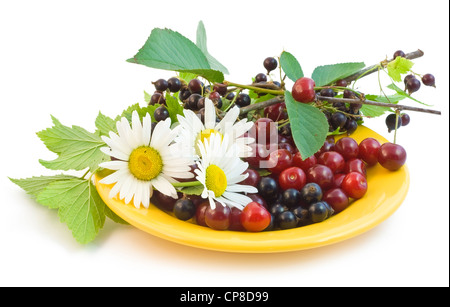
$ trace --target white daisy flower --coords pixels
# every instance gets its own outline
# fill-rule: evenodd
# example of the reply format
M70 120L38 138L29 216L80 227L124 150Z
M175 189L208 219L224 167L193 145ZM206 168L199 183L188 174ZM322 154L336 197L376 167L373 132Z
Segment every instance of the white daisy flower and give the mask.
M139 208L141 204L148 209L153 189L177 199L177 192L172 183L177 182L174 178L193 178L194 175L190 172L193 161L176 155L180 150L174 147L179 145L173 142L177 135L177 131L170 128L171 123L170 118L157 123L152 133L151 126L151 118L148 112L141 122L138 114L135 110L132 114L132 128L125 117L116 123L118 134L110 132L108 137L102 136L103 141L110 147L105 147L100 150L116 159L99 164L102 167L116 171L112 174L100 180L100 183L109 184L115 184L108 195L112 198L117 196L128 204L132 200L135 207Z
M202 141L198 140L198 147L202 157L197 161L198 169L195 170L196 178L204 187L202 194L202 198L208 198L210 203L211 208L215 209L215 201L228 206L243 209L246 205L252 201L251 198L241 193L257 193L257 189L253 186L238 184L247 178L248 174L242 174L248 169L248 163L241 160L238 156L238 147L236 144L229 146L229 139L225 135L222 141L222 135L218 133L212 133L209 138Z
M247 157L251 155L251 149L248 145L254 142L254 138L244 137L244 134L252 128L253 122L246 119L236 121L239 115L240 109L236 106L230 109L219 123L216 122L216 109L211 99L205 98L205 105L204 124L201 120L192 110L184 110L184 117L178 114L178 120L181 128L180 133L180 138L183 143L183 148L184 152L193 156L200 156L200 152L197 145L199 140L203 141L208 138L213 133L218 133L223 137L227 136L229 147L236 143L239 149L238 154L239 157Z

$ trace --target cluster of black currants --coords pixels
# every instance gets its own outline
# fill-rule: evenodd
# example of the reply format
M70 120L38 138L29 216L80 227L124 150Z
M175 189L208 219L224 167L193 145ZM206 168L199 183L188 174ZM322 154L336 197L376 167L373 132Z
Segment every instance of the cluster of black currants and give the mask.
M278 62L276 58L272 57L268 57L263 61L263 65L267 72L268 73L258 73L254 78L254 83L257 84L265 84L269 81L267 76L274 70L278 67ZM277 81L270 80L270 84L275 86L277 88L281 88L281 83Z
M327 202L322 200L323 192L321 187L317 184L312 182L306 183L300 191L294 188L290 188L283 191L279 186L277 181L273 178L269 177L262 177L258 185L258 192L268 204L268 210L272 216L270 228L265 230L286 229L290 229L324 221L334 214L334 210Z
M398 113L390 113L390 114L386 116L385 122L389 133L394 130L396 129L396 122L397 124L397 129L398 129L403 126L407 126L410 122L410 116L406 113L402 113L398 115L396 114Z
M181 80L175 77L173 77L167 80L163 79L158 79L156 82L152 82L155 88L155 91L150 98L149 105L153 105L157 104L161 105L154 111L154 118L156 122L163 121L169 117L169 113L166 106L165 92L168 91L172 93L179 92L182 86Z
M405 77L404 79L405 87L405 91L407 91L410 95L415 92L417 92L420 88L422 83L427 86L430 86L435 87L435 79L434 75L428 73L421 76L421 80L418 79L414 74L410 74ZM399 56L402 57L406 57L406 55L402 50L398 50L393 55L394 59Z
M323 112L327 119L329 124L329 131L333 132L339 129L339 132L345 132L349 135L353 133L358 127L358 122L362 121L362 117L360 111L362 104L354 103L332 102L333 111L325 109ZM325 97L334 97L337 93L332 87L319 90L319 95ZM343 91L343 98L352 99L360 98L356 92L347 89ZM348 83L344 80L339 80L335 83L337 87L346 87Z

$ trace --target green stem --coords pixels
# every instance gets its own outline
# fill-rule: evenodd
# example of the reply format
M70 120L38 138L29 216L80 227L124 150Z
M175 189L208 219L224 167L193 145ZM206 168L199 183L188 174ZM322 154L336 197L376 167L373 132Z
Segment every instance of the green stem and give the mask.
M247 89L252 90L256 92L271 94L276 95L284 95L284 90L275 90L267 89L249 85L245 85L234 83L235 82L224 81L224 85L225 84L229 86L235 86L242 89Z
M189 182L183 182L173 183L171 184L175 187L190 187L202 185L202 183L198 181L191 181Z
M394 138L393 143L396 144L397 129L399 116L400 112L397 108L395 112L396 114L395 127L394 134Z

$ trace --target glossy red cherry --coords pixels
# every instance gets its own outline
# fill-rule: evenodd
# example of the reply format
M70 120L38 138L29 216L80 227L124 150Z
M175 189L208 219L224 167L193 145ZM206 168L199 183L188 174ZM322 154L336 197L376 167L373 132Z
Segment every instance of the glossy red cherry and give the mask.
M239 209L235 207L234 206L231 210L229 218L229 223L228 230L239 231L245 231L245 229L242 224L241 222L241 218L242 210Z
M378 155L378 161L381 166L391 171L395 171L401 168L405 164L407 156L406 150L402 146L398 144L390 143L384 143L380 148Z
M336 142L335 147L335 151L339 152L344 158L345 160L349 160L355 158L357 158L359 154L359 146L357 142L352 138L350 137L343 137Z
M302 158L300 152L296 152L296 153L293 157L293 165L299 167L305 171L306 171L311 167L317 164L317 157L314 155L304 160Z
M335 151L326 151L319 156L318 160L318 164L321 164L327 166L331 169L333 173L338 173L343 171L344 170L345 162L346 164L344 157L339 153Z
M262 162L267 160L269 157L269 152L264 144L253 143L248 146L252 149L252 153L250 157L245 158L245 161L249 163L250 166L256 168L261 168L262 164Z
M373 138L367 138L363 140L362 140L359 145L359 156L368 166L372 166L378 163L378 153L381 146L380 142L377 140Z
M344 171L345 173L354 172L358 172L367 177L366 164L360 159L355 159L357 158L349 160L345 163Z
M367 181L365 177L365 176L360 173L356 172L349 172L344 178L342 182L341 187L345 194L350 197L356 199L358 199L362 197L366 194L368 187Z
M250 132L249 136L255 138L256 142L260 144L265 144L278 143L278 132L277 125L272 119L268 118L261 118L256 120L254 125Z
M269 171L275 174L279 174L284 170L287 168L291 167L293 162L292 155L288 150L284 149L279 149L270 153L268 161Z
M302 77L295 82L292 89L292 95L295 100L299 102L306 103L308 103L314 101L315 97L315 89L314 91L315 84L314 80L306 77Z
M243 175L248 174L248 176L246 179L239 183L240 184L244 185L248 185L252 186L257 187L258 184L260 179L261 178L259 173L256 170L249 168L243 173Z
M308 169L306 173L307 177L307 182L310 182L318 184L323 190L325 190L332 187L334 182L333 177L333 171L328 167L324 165L318 164L317 164Z
M283 190L286 190L292 188L300 191L306 183L306 174L301 168L293 166L284 170L280 173L278 181L280 186Z
M231 211L230 207L222 205L222 204L216 202L216 206L213 210L209 205L205 211L205 223L211 228L217 230L224 230L228 229L230 221L230 217Z
M262 206L256 202L252 202L247 204L243 210L240 216L240 220L243 227L248 231L257 232L262 231L268 227L271 221L271 214Z
M348 197L342 189L338 188L335 188L325 191L322 200L328 203L333 209L335 213L338 213L342 211L348 207L350 202Z

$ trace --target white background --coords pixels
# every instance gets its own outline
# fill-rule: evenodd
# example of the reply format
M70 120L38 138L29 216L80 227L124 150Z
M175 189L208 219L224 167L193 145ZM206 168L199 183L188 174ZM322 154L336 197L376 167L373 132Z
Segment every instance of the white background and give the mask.
M0 205L0 286L449 286L449 219L448 166L449 90L448 86L449 32L448 1L176 1L19 1L1 1L0 8L0 65L1 151L0 186L2 198ZM411 176L410 190L404 202L391 217L374 229L347 241L316 249L278 254L233 254L197 249L162 240L132 227L115 224L109 220L94 242L86 246L79 245L54 211L37 204L8 179L53 174L39 164L38 159L54 159L34 133L51 126L50 113L67 125L79 125L93 132L95 119L100 109L105 115L114 116L130 105L143 100L143 91L153 91L151 82L161 77L170 77L172 73L127 63L126 59L133 56L143 44L154 27L166 27L180 32L194 41L198 20L203 20L207 31L209 51L229 69L228 80L244 84L263 69L262 62L265 57L279 55L284 49L298 57L306 76L310 75L316 66L341 62L362 61L370 65L389 57L399 48L407 52L422 49L426 56L414 61L416 73L434 73L438 88L424 87L413 96L442 111L442 116L411 112L411 125L399 129L398 142L406 148ZM387 132L382 118L366 120L366 125L392 140L393 136ZM362 91L378 93L376 77L369 77L361 83ZM407 105L421 106L411 101L402 101Z

